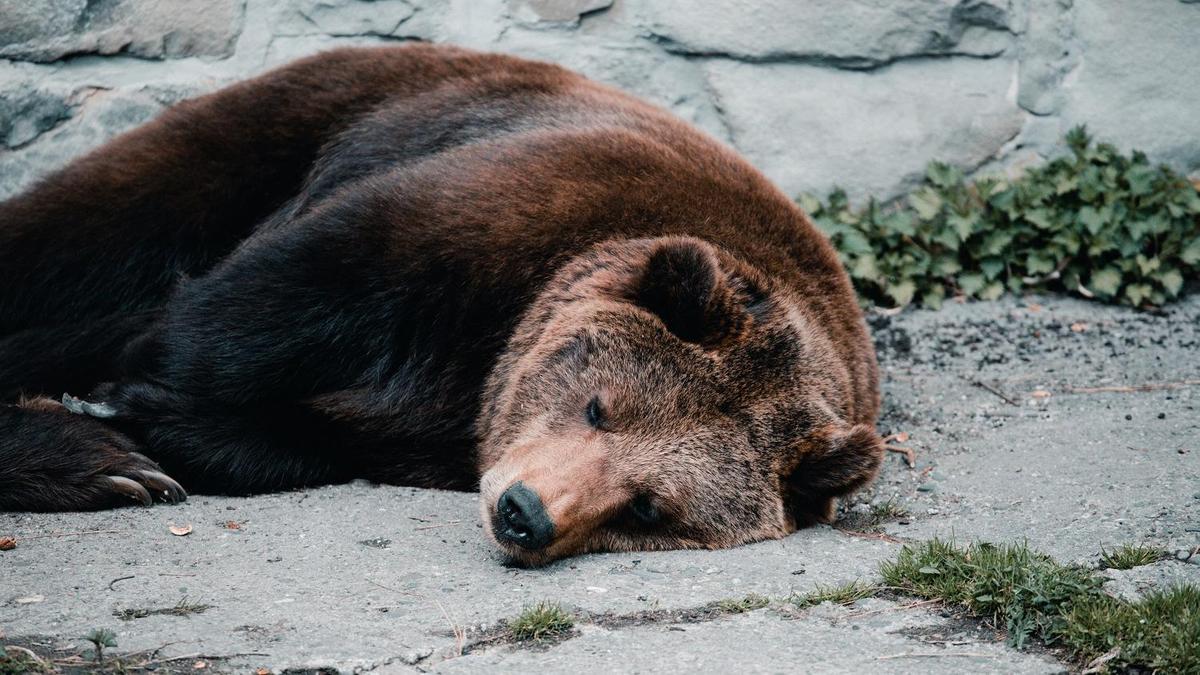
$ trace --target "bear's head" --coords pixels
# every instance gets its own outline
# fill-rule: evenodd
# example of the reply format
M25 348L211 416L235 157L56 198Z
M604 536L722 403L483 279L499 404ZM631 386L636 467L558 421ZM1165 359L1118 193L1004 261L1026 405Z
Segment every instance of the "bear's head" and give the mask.
M604 242L565 265L527 310L489 380L479 423L482 515L490 535L514 563L537 564L580 552L723 547L785 535L804 525L831 520L834 500L874 478L884 450L874 427L843 418L853 386L828 337L792 292L733 255L697 238L664 237Z

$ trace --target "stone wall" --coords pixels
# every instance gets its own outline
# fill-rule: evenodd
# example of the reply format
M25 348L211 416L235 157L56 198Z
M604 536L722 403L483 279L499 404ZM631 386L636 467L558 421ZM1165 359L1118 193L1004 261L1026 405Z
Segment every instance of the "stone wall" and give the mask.
M125 129L151 118L171 103L312 52L339 45L439 41L555 61L658 102L738 148L791 194L845 186L854 197L896 195L918 180L927 161L938 157L972 170L1010 169L1061 151L1059 138L1079 122L1125 149L1139 148L1187 173L1200 170L1200 2L1187 0L0 0L0 199Z

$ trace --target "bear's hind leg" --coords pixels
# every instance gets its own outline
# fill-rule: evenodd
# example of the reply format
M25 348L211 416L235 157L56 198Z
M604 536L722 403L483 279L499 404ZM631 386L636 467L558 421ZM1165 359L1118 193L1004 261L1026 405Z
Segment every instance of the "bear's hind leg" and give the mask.
M137 452L135 445L130 439L94 418L75 414L50 398L25 399L15 405L0 405L0 511L70 511L103 509L133 503L149 506L155 501L176 503L186 500L187 492L153 461Z

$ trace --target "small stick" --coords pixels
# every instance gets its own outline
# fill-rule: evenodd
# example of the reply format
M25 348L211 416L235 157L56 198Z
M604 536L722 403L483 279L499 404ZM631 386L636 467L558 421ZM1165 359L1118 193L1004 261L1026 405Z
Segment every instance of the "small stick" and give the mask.
M460 627L450 616L443 605L437 598L432 598L447 621L451 625L452 631L455 637L455 656L461 657L463 654L463 648L465 643L466 635L465 630Z
M269 654L256 652L246 652L223 655L208 655L197 653L159 659L148 661L137 665L143 669L147 666L175 661L196 659L201 660L226 660L232 658L246 656L270 656Z
M422 526L415 527L413 531L420 531L434 529L438 528L457 524L461 523L461 520L453 520L445 522Z
M109 591L115 591L114 584L120 581L131 579L135 578L135 575L125 576L116 578L109 582L108 587Z
M995 395L1011 405L1020 407L1020 404L996 388L980 380L969 380L970 383Z
M159 573L159 576L168 577L193 577L197 575L194 573Z
M1190 379L1175 382L1145 383L1137 385L1121 386L1075 387L1067 387L1063 389L1063 393L1074 394L1115 393L1135 393L1200 385L1200 379L1194 380Z
M83 531L60 533L54 533L24 536L22 535L13 535L19 541L25 540L47 538L54 538L72 536L78 536L96 534L121 534L125 531L115 530L94 530L90 531Z
M943 602L939 599L931 599L919 601L904 605L848 614L847 613L846 618L857 618L882 613L894 611L902 611Z
M901 658L943 657L976 657L995 658L994 654L975 652L953 652L931 653L921 653L916 652L912 653L903 653L876 657L876 660L885 660Z
M870 533L840 528L835 528L840 532L852 536L860 538L883 541L891 543L903 543L903 541L893 536L882 533Z

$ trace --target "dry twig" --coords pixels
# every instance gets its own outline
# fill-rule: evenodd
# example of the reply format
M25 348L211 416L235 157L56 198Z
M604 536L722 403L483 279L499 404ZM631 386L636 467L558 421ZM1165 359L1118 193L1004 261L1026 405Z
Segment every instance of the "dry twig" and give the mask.
M1092 387L1065 387L1061 392L1070 394L1117 393L1135 393L1177 388L1200 385L1200 379L1190 379L1181 381L1154 383L1146 383L1135 385L1119 386L1121 385Z
M910 653L903 653L876 657L876 660L886 660L902 658L946 657L976 657L995 658L994 654L978 652L935 652L931 653L923 652L914 652Z

